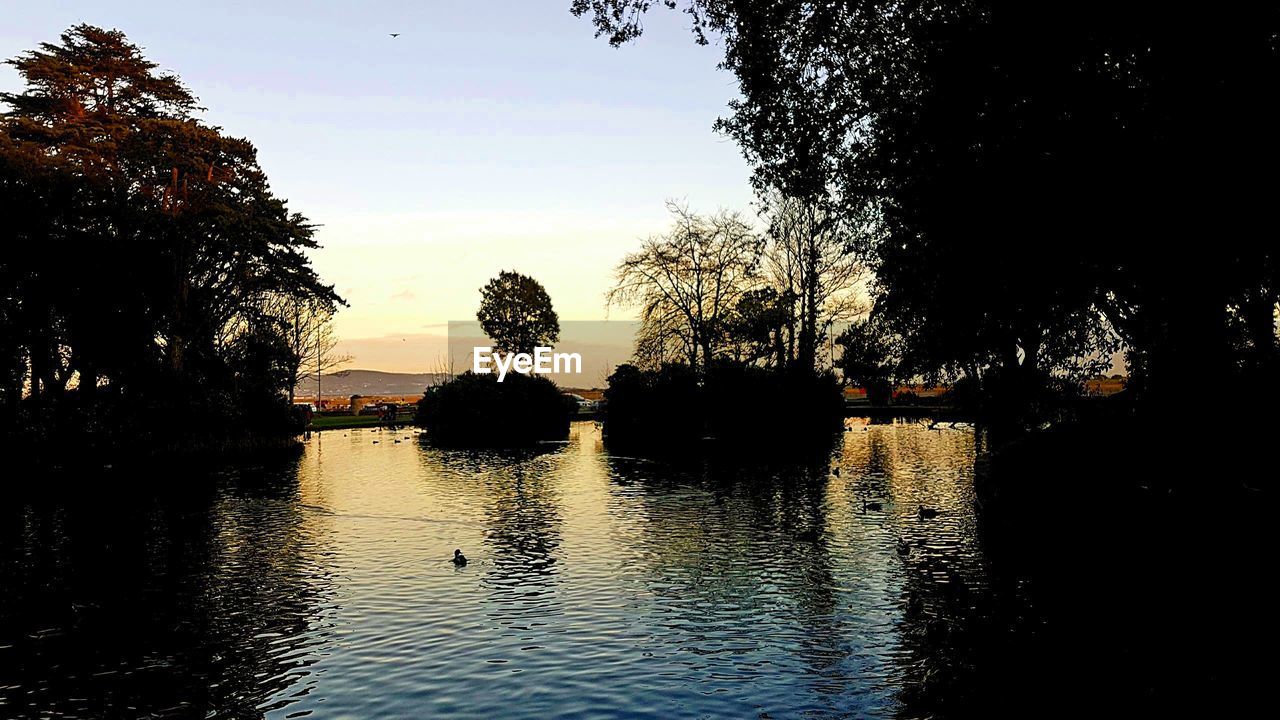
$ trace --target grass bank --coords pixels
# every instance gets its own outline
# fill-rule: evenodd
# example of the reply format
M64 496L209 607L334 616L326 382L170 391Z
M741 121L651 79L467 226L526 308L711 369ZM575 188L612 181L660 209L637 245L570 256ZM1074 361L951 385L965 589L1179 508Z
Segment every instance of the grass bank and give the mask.
M313 419L308 429L315 431L371 427L377 427L380 423L380 418L376 415L316 415ZM410 425L413 421L412 413L401 413L397 419L399 425Z

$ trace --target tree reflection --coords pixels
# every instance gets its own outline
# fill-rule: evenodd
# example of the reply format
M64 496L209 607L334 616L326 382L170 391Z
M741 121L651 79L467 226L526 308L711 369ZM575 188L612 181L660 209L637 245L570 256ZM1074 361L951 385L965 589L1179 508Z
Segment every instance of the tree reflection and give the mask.
M563 444L544 444L532 449L512 450L446 450L423 446L420 461L430 476L450 490L467 493L469 499L481 505L484 541L489 550L488 559L482 566L486 585L491 589L494 614L505 624L520 624L529 618L558 612L555 594L558 572L557 564L563 526L559 481L563 474L559 468L565 461Z
M83 478L83 494L33 497L4 505L0 554L0 668L0 703L18 714L96 717L163 714L218 717L253 717L290 702L285 693L307 693L307 668L315 659L306 652L325 632L322 611L331 590L324 574L315 567L319 551L317 529L301 514L294 496L296 462L210 478L188 478L183 491L138 475ZM127 484L134 492L109 489Z
M644 564L632 570L633 580L658 598L661 608L656 619L663 628L650 652L673 663L689 653L699 659L688 663L703 674L708 693L731 692L744 681L767 697L770 684L794 698L794 690L781 687L799 679L811 687L812 712L851 713L887 700L887 692L874 686L876 649L861 624L888 620L871 608L882 607L882 580L871 569L890 558L848 553L843 514L836 518L843 484L829 473L829 457L798 464L763 467L722 460L679 465L622 458L611 458L609 468L615 490L611 512Z

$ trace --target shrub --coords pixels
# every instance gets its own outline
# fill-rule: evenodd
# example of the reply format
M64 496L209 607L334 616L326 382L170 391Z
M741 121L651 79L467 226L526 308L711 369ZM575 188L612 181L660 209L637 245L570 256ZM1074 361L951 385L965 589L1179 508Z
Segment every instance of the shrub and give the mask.
M630 365L620 366L610 378L605 395L607 409L605 423L608 442L615 446L630 446L644 450L671 451L689 450L708 436L721 445L741 449L753 446L776 452L779 446L812 446L814 440L825 444L842 426L844 403L839 383L831 373L782 373L759 367L726 362L715 364L701 377L684 364L668 364L655 371L644 371Z
M495 374L476 374L469 371L446 383L428 389L419 403L416 418L417 424L427 430L428 440L439 445L465 447L507 447L529 445L541 440L564 439L568 433L570 410L569 401L552 381L542 377L510 374L500 383Z

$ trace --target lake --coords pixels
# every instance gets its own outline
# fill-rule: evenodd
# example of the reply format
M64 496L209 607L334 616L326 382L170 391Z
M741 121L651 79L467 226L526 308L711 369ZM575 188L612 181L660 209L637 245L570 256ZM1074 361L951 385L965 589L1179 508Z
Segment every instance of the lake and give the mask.
M609 454L594 423L575 422L569 442L521 452L439 450L426 446L413 431L335 430L311 437L300 458L224 468L152 469L164 490L129 492L131 472L109 470L82 494L52 493L5 504L0 545L0 715L7 717L513 717L752 718L947 716L987 706L1016 679L1027 650L1050 642L1026 579L997 568L974 511L974 466L984 443L972 428L934 429L908 419L874 425L854 418L827 458L799 465L719 462L673 464ZM471 560L464 568L448 562L456 547ZM922 520L920 505L939 511Z

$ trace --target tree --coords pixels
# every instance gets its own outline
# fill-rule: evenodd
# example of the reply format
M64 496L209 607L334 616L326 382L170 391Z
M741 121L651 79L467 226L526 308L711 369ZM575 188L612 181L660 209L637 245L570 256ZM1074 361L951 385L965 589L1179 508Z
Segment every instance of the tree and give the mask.
M501 352L533 354L536 347L550 346L559 339L559 321L549 296L541 284L532 278L512 271L503 271L481 288L482 301L477 316L483 331L495 344L495 349Z
M870 402L875 405L885 405L889 403L898 371L899 357L895 346L895 339L877 318L869 317L855 321L839 335L835 342L841 349L841 354L836 363L846 381L864 389Z
M777 369L786 369L792 365L792 356L787 344L788 338L794 338L795 316L795 297L788 293L779 293L772 287L760 287L743 293L736 304L726 327L726 338L731 348L735 360L749 364L762 363Z
M759 256L764 242L737 213L722 211L710 216L695 215L686 205L672 201L667 204L675 222L667 234L646 238L641 251L627 255L615 270L616 284L606 297L610 306L639 307L641 324L638 359L649 359L648 365L679 359L687 362L695 371L705 367L727 344L724 335L732 320L732 313L744 295L758 285Z
M282 295L267 299L263 314L279 326L283 341L288 350L287 366L289 371L288 396L290 404L294 403L297 386L315 374L317 381L317 398L320 397L320 375L353 360L350 355L335 352L339 340L333 330L333 320L336 309L333 305L312 299L301 299Z
M764 254L765 274L778 299L786 305L786 365L812 371L815 367L820 346L832 325L849 321L856 313L864 310L857 294L865 278L865 265L854 253L855 237L851 224L828 204L828 198L816 197L805 199L788 196L777 190L769 190L762 195L761 214L768 223L769 244Z
M314 373L316 380L317 406L322 405L322 378L324 374L350 362L354 358L350 355L336 352L339 340L333 328L332 314L318 314L311 317L308 324L309 336L304 345L305 354L300 367L300 372L308 375ZM347 373L337 373L341 376Z
M736 75L741 93L716 127L739 143L754 170L755 184L804 198L830 194L842 216L872 227L864 252L875 272L876 310L904 341L904 360L923 374L1001 379L995 386L1016 393L1074 375L1123 340L1143 371L1154 407L1175 405L1188 378L1229 377L1244 367L1277 367L1275 253L1268 207L1280 184L1268 170L1280 159L1280 140L1273 131L1280 107L1272 95L1256 91L1280 80L1280 15L1272 7L1241 3L1213 12L1175 12L1145 2L1064 13L1054 6L998 0L956 3L860 1L739 3L726 0L674 0L661 4L687 12L699 43L715 35L725 50L723 66ZM573 13L592 16L599 33L618 45L639 36L653 0L573 0Z
M342 300L316 276L305 253L316 245L311 224L272 193L250 141L230 137L197 119L197 101L176 76L163 72L120 32L78 24L51 42L10 61L26 83L22 92L0 94L7 111L0 118L0 210L4 210L10 250L0 257L0 315L11 329L15 347L3 347L7 359L19 358L22 369L2 375L6 397L26 391L31 420L36 426L52 417L51 406L72 400L92 418L101 399L140 409L147 405L234 408L250 385L269 402L281 401L287 385L276 372L284 327L265 310L273 297L334 307ZM261 363L247 357L251 349L277 359Z

